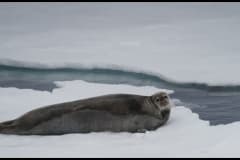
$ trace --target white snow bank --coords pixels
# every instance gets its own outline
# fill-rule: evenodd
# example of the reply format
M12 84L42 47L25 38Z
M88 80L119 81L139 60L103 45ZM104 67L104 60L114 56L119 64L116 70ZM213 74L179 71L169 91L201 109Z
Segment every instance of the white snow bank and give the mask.
M210 126L208 121L204 121L199 119L198 115L193 113L187 108L179 106L173 109L169 120L167 124L156 131L148 132L146 134L114 133L104 132L106 133L76 134L72 134L60 136L14 136L0 135L0 157L240 157L239 149L240 145L239 137L240 131L240 123L238 122L226 125ZM62 86L62 88L55 89L53 93L37 91L27 89L5 88L0 88L0 121L12 119L32 109L45 105L95 96L104 94L115 93L128 93L149 95L160 90L153 87L137 87L126 85L109 85L89 83L82 81L71 81L69 82L58 82L57 84Z
M85 66L119 66L133 70L147 71L163 75L171 79L182 82L200 82L214 84L240 84L240 74L236 74L235 69L239 68L240 50L240 46L238 42L240 41L240 5L236 3L161 3L157 4L153 3L79 3L73 4L65 3L51 4L47 3L29 4L19 4L9 3L0 5L0 59L8 59L28 62L41 63L45 65L60 64L60 65L71 64L77 64Z

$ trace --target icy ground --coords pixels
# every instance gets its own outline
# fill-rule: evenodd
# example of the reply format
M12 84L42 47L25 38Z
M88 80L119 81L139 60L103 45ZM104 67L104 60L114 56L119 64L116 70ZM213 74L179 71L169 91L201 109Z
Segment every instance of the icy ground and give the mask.
M240 53L239 37L240 19L240 3L161 3L157 4L153 3L80 3L59 3L55 4L43 3L26 3L20 5L16 3L0 3L0 64L20 65L43 64L35 67L55 67L64 66L114 68L151 73L155 75L163 75L176 81L201 82L212 84L240 84L240 74L235 73L239 67ZM39 136L12 136L0 135L0 157L240 157L239 147L240 122L236 122L226 125L209 126L209 122L200 120L197 114L192 113L190 109L182 106L178 106L172 110L170 119L166 125L155 131L144 134L114 133L73 134L60 136L43 137ZM55 103L106 94L119 92L149 95L159 90L152 87L136 87L125 85L108 85L88 83L82 81L58 82L62 87L55 90L51 93L31 90L11 88L0 88L0 122L14 118L32 109Z
M155 131L148 132L145 134L140 133L136 134L124 133L111 133L107 132L103 133L79 134L71 134L60 136L28 136L0 135L0 157L240 157L239 149L240 145L239 137L240 131L240 123L238 122L226 125L210 126L208 122L200 120L197 114L192 113L191 110L182 106L178 106L172 109L171 117L167 124ZM0 88L0 121L8 120L16 117L32 109L51 104L111 93L127 93L149 95L160 90L152 87L135 87L127 85L107 85L103 84L89 83L82 81L56 82L62 87L54 90L52 93L31 90L27 89L5 88ZM173 91L167 91L170 93Z
M163 75L173 80L187 82L203 82L213 84L240 84L240 74L236 74L236 68L239 68L240 52L240 34L239 30L240 26L240 3L53 3L27 3L23 4L13 3L1 3L0 6L0 63L6 62L6 59L21 61L24 63L30 62L39 63L49 66L62 66L70 64L90 67L97 66L111 68L121 67L119 68L135 71L150 72L156 75Z

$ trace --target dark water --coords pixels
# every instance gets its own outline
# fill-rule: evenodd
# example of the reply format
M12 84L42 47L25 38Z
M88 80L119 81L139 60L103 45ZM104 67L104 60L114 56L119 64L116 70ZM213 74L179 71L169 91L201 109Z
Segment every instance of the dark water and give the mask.
M80 69L68 68L46 69L29 68L0 65L0 87L14 87L22 89L33 89L43 91L51 91L58 86L56 86L53 81L85 80L83 81L111 84L128 84L136 86L151 86L173 90L176 92L170 96L173 98L178 99L181 101L178 105L183 105L189 108L194 112L199 114L200 119L209 120L211 125L224 124L230 123L236 121L240 121L240 86L208 86L207 84L193 83L179 83L166 80L157 76L142 73L138 73L111 69Z

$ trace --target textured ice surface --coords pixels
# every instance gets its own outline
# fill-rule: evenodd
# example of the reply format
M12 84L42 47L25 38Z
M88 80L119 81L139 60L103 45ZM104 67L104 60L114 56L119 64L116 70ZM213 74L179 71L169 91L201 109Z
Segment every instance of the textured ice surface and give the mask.
M240 141L238 141L240 123L237 122L226 125L209 126L209 122L200 120L197 114L192 113L190 109L180 106L173 108L168 124L155 131L149 132L145 134L115 133L110 133L72 134L60 136L51 136L47 137L35 136L24 136L0 135L0 157L240 157L239 151ZM57 84L63 87L56 89L51 93L26 89L6 88L0 88L0 121L11 119L16 117L32 109L45 105L84 98L105 94L114 93L128 93L149 95L160 90L153 87L135 87L127 85L109 85L89 83L82 81L71 81L67 82L58 82Z
M72 64L91 67L95 66L108 67L119 67L125 69L137 71L151 72L157 75L160 74L177 81L192 82L204 82L212 84L240 84L240 75L235 71L239 66L240 54L238 54L240 50L239 39L240 41L240 7L239 3L126 3L60 3L56 4L46 3L28 3L24 4L12 3L4 3L0 5L0 59L6 59L17 60L25 62L33 62L53 66Z

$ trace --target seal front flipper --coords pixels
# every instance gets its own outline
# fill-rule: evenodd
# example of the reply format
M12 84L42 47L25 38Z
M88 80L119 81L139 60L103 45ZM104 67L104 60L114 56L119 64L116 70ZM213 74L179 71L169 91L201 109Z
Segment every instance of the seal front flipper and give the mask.
M147 129L139 129L138 128L137 133L146 133L147 131Z

